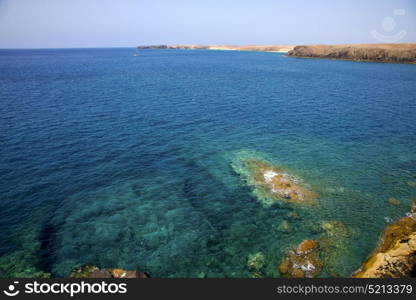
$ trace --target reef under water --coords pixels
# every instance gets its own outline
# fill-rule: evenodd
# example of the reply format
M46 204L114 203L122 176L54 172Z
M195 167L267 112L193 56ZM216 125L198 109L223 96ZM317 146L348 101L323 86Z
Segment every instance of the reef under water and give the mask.
M275 202L281 200L301 204L311 204L318 197L317 193L305 187L306 184L299 178L282 169L280 166L276 166L269 163L258 158L252 157L243 158L239 157L243 160L232 165L235 171L243 176L248 185L253 186L253 193L263 205L271 205Z

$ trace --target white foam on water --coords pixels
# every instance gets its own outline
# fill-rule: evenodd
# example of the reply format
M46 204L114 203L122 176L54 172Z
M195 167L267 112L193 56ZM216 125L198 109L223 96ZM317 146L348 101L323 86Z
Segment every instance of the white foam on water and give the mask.
M386 216L385 218L384 216L384 221L387 223L392 223L393 221L394 220L390 217Z
M306 272L307 271L311 271L315 270L315 266L309 262L305 265L302 265L300 266L302 270Z
M264 173L263 175L266 183L270 183L274 177L278 175L279 174L273 171L269 170L265 172Z

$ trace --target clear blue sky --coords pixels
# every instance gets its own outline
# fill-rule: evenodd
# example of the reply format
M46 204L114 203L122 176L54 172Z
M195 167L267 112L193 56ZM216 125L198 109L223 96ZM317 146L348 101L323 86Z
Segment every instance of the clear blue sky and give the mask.
M381 34L394 37L404 30L406 34L400 38L399 42L416 42L416 0L410 0L285 0L111 0L0 0L0 48L118 47L145 44L176 44L180 43L201 44L284 44L349 43L375 43L380 41L371 33L374 29Z

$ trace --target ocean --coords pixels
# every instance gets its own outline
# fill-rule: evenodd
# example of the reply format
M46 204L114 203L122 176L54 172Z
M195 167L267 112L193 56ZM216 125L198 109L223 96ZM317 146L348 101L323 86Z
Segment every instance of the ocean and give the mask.
M265 259L260 276L279 277L279 264L288 252L304 239L320 239L319 224L335 224L333 252L323 253L324 267L321 277L348 277L357 269L374 248L383 229L388 223L405 215L416 195L416 66L412 65L290 58L278 53L196 50L143 50L135 57L133 48L105 49L0 50L0 276L41 276L46 272L58 277L68 276L74 268L88 263L104 268L140 269L155 277L258 277L247 264L249 256L260 252ZM259 202L252 189L232 167L246 157L261 159L283 167L303 180L319 195L316 205L307 206L281 201L267 207ZM401 202L397 207L387 202L392 196Z

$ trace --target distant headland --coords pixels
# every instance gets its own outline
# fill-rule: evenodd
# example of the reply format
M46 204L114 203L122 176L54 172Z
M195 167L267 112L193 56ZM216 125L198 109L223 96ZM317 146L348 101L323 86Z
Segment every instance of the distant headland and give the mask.
M387 62L396 63L416 63L416 43L404 43L400 44L356 44L334 45L321 45L301 46L297 46L288 52L288 56L308 58L318 58L341 59L359 61Z
M137 49L176 49L199 50L222 50L245 51L249 51L272 52L281 52L285 53L293 49L295 46L285 45L273 45L267 46L248 45L244 46L226 45L205 45L207 46L201 45L147 45L143 46L138 46Z
M152 45L138 46L137 49L183 49L196 50L200 49L205 50L223 50L246 51L275 52L286 53L288 57L309 58L322 58L359 61L378 62L403 63L416 63L416 43L401 43L399 44L354 44L332 45L301 45L297 46L289 45L268 45L264 46L256 45L239 46L225 45L210 45L206 46L198 45Z

